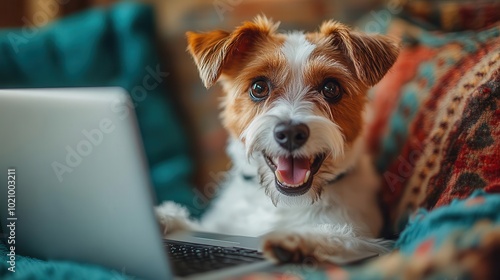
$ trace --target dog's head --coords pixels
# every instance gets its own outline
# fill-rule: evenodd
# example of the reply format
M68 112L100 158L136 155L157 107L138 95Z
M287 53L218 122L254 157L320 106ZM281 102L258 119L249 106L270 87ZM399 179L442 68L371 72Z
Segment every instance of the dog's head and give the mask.
M262 185L275 203L281 200L292 202L304 201L313 202L318 199L323 188L353 164L352 153L362 131L367 89L377 83L394 63L398 54L398 46L392 41L381 35L370 36L350 30L343 24L331 21L323 23L318 32L310 33L295 32L283 34L277 32L278 25L263 17L258 17L252 22L247 22L232 32L216 31L205 33L187 32L188 50L194 58L204 85L208 88L220 79L225 93L222 114L223 124L232 137L242 142L249 157L257 158Z

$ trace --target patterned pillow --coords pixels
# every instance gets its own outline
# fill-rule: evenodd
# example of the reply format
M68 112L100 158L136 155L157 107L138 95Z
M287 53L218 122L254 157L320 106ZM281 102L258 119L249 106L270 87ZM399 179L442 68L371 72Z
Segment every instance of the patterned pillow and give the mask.
M451 33L429 32L404 20L394 20L387 29L388 33L403 38L405 46L398 60L386 77L378 84L373 93L375 116L369 128L369 146L377 161L377 166L383 178L383 199L391 224L405 225L408 214L420 207L430 209L447 204L453 199L467 197L476 189L482 189L488 192L500 192L500 21L480 30Z

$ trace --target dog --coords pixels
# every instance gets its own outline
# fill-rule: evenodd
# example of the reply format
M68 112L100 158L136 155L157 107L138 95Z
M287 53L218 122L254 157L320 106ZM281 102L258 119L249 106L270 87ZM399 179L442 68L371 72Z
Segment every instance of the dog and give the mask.
M263 251L269 258L282 262L299 262L308 257L320 261L334 261L363 252L386 253L390 244L377 238L382 226L382 218L377 198L379 179L365 150L364 128L367 116L367 90L378 82L392 66L398 56L399 46L394 40L381 35L369 35L352 30L340 22L326 21L320 26L319 31L310 33L299 32L279 33L278 24L262 15L250 22L246 22L232 32L218 30L204 33L187 32L188 51L193 57L203 84L208 88L219 82L223 90L221 119L229 134L228 153L232 160L231 176L224 184L219 196L200 221L192 220L185 208L172 202L165 202L155 209L164 234L189 229L252 236L263 236Z

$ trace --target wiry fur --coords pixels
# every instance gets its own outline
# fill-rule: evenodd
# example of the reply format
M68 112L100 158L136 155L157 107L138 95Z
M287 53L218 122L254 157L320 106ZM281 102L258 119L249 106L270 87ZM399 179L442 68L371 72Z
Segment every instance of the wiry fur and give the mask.
M301 32L277 33L278 25L263 17L257 17L254 22L247 22L232 32L216 31L205 33L187 33L189 48L205 86L210 87L217 81L221 82L225 94L222 104L222 121L230 135L228 151L233 161L232 173L216 201L200 221L191 221L181 206L167 202L156 209L165 234L180 229L197 229L234 234L258 236L265 234L263 248L266 254L275 259L297 261L309 256L318 260L333 261L365 251L384 253L388 244L376 239L382 223L376 197L378 189L378 178L364 149L363 127L367 88L378 82L393 64L398 54L398 46L384 36L369 36L349 30L345 25L331 21L324 23L318 32L305 34ZM318 172L312 176L312 185L305 194L298 196L286 195L276 189L274 173L266 163L264 155L272 159L279 157L313 158L322 154L327 155ZM282 148L274 139L273 132L276 125L283 122L304 123L309 129L309 138L303 146L291 151ZM250 99L248 91L256 77L265 77L271 85L271 92L265 100L257 102ZM341 100L335 103L327 102L321 92L321 84L328 78L338 81L344 94ZM347 174L343 179L336 180L340 174ZM283 252L287 252L288 258L283 259Z

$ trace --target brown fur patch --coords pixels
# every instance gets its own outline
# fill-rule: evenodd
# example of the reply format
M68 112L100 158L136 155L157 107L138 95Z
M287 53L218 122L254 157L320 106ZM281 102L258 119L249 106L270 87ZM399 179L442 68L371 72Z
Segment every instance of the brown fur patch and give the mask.
M200 73L200 77L207 88L213 85L224 71L233 68L237 65L242 65L246 59L247 55L253 51L255 46L257 46L277 29L278 25L263 17L259 17L253 22L246 22L231 33L219 30L203 33L186 32L186 36L188 41L188 50L193 57Z
M399 53L400 48L398 44L395 40L383 35L370 35L350 30L347 26L338 22L328 21L321 25L319 34L312 36L316 38L326 37L331 45L337 47L350 61L348 65L362 82L367 86L372 86L379 82L391 67L394 63Z
M224 109L222 113L223 124L233 137L239 138L243 131L256 116L264 111L279 95L280 85L284 82L283 78L287 74L286 61L283 59L278 59L280 46L285 38L281 35L270 35L259 42L259 45L254 47L252 51L239 61L235 63L229 63L221 78L225 94L222 105ZM257 77L264 77L269 80L271 91L269 96L266 100L259 102L252 101L249 95L249 89Z
M319 106L328 107L329 111L326 115L335 123L339 125L345 137L346 144L349 145L360 135L363 125L363 121L362 114L367 100L366 95L367 87L356 81L356 78L347 69L345 60L340 53L330 46L324 46L318 45L311 56L310 61L305 72L305 81L319 91L326 78L332 78L339 82L343 92L343 97L339 102L331 104L318 100L323 98L319 92L316 93L319 97L316 102Z

